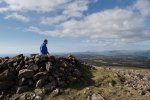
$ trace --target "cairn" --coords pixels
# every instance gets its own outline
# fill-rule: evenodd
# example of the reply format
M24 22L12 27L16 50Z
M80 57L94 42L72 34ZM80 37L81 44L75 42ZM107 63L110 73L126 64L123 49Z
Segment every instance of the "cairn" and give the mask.
M82 75L82 73L80 70L81 65L82 65L74 56L70 55L67 57L66 58L62 57L55 58L54 56L48 56L36 55L32 55L29 57L25 56L22 54L20 54L15 57L11 58L7 57L3 58L0 58L0 91L1 95L4 94L9 91L14 91L19 94L30 90L31 89L41 88L45 90L43 91L50 92L57 88L61 87L65 87L79 80Z

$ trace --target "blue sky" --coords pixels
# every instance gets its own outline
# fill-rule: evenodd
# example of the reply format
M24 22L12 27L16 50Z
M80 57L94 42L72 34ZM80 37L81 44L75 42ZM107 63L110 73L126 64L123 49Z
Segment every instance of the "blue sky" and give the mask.
M65 52L95 51L116 50L150 50L150 12L149 8L150 4L150 0L18 0L0 0L0 54L25 53L39 53L39 48L45 38L49 40L48 48L50 53Z

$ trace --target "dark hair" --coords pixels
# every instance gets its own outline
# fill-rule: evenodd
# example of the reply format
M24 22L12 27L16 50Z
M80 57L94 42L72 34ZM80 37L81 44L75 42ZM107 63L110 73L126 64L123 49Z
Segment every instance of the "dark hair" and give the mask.
M47 42L49 40L45 39L44 42Z

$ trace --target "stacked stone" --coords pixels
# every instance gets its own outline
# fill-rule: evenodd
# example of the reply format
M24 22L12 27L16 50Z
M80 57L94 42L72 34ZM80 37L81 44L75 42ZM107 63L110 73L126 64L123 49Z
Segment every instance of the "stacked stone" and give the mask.
M53 56L32 55L29 57L25 56L22 54L12 58L7 57L5 58L1 58L0 61L0 90L1 94L11 90L14 91L16 91L16 93L22 93L29 90L33 89L38 88L44 89L44 91L49 92L59 87L64 87L69 85L77 81L80 79L82 72L81 74L80 68L81 64L76 58L71 55L65 58L62 57L56 58Z

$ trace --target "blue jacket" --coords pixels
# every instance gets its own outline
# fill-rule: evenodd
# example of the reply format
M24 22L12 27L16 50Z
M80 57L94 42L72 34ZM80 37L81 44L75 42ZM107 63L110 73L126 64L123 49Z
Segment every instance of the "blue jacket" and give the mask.
M48 54L48 50L46 45L47 44L43 43L40 48L40 51L42 55L44 55Z

